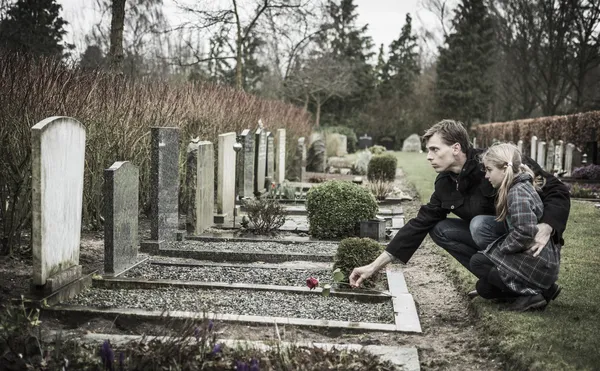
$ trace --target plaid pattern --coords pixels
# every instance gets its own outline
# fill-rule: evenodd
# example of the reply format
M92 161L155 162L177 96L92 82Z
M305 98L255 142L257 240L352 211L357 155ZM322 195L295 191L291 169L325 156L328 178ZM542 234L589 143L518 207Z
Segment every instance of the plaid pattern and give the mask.
M508 233L500 238L489 246L483 253L497 266L503 282L516 293L527 295L537 294L548 288L557 280L560 262L560 246L551 239L537 258L523 252L533 243L537 230L537 225L543 214L543 204L538 194L531 183L531 177L527 174L519 174L515 179L508 193L507 199L508 205L508 215L507 219Z

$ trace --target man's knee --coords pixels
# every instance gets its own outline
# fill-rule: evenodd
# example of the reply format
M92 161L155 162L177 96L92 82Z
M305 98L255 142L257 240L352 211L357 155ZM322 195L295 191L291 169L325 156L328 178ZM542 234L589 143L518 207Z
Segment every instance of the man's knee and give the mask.
M501 236L497 232L497 227L499 222L496 221L494 216L484 215L480 215L473 218L470 223L469 227L472 237L474 241L480 249L484 249L491 243Z

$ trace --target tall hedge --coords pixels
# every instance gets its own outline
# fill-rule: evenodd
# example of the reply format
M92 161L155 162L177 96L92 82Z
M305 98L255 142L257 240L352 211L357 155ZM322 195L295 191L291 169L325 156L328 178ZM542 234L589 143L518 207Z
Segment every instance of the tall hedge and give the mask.
M34 59L0 53L0 160L0 251L13 244L22 229L30 224L31 166L30 128L40 121L51 116L68 116L79 120L86 128L86 144L83 213L84 224L99 226L103 201L102 190L103 170L118 160L128 160L140 168L140 205L148 205L149 186L150 126L169 126L181 128L181 164L185 155L185 148L191 138L196 137L216 143L218 134L256 127L260 118L268 129L287 128L287 151L295 152L297 137L309 135L311 124L311 117L303 109L278 101L265 100L232 88L210 84L179 82L149 78L130 79L126 77L97 72L84 71L53 60Z

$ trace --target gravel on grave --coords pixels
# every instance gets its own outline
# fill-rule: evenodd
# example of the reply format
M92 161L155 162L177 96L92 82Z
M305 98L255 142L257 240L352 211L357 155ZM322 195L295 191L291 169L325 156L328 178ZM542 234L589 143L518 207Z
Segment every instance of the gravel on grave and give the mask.
M306 286L306 280L310 277L317 277L321 283L331 283L331 276L332 274L330 269L308 269L274 268L241 267L219 266L174 266L151 264L146 263L135 267L119 277L146 279L149 280L173 280L192 281L238 283L293 286Z
M386 323L394 324L393 307L391 300L380 303L366 303L348 298L330 296L326 297L316 294L300 294L264 291L238 290L164 288L147 290L140 289L126 290L115 290L95 288L90 288L63 304L89 306L107 308L131 308L158 311L172 310L189 311L200 313L209 312L224 314L267 316L363 322Z
M167 244L168 248L186 250L210 250L223 251L246 252L284 253L307 254L325 254L334 255L338 247L338 242L320 242L302 243L302 242L286 244L275 242L266 241L248 242L236 242L232 241L224 242L200 241L180 241L176 242L171 242Z

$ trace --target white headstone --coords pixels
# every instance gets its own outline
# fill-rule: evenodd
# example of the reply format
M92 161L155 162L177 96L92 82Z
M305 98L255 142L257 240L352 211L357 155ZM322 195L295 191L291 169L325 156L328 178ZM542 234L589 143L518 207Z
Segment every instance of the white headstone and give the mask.
M38 286L45 285L51 276L57 276L68 270L79 266L79 260L84 170L86 132L83 125L76 120L68 117L49 117L31 128L32 142L32 239L33 261L33 284Z
M407 138L405 139L403 143L402 150L404 152L417 152L421 151L421 140L418 134L412 134Z
M545 160L545 167L544 169L549 172L552 172L554 168L555 148L554 141L552 138L547 144Z
M537 159L536 161L540 166L543 170L545 167L546 147L546 142L542 141L538 141L537 155Z
M276 159L275 182L280 185L285 180L286 152L286 129L278 129L276 135L275 139L276 153Z
M200 234L213 225L214 203L214 150L213 143L209 141L194 141L188 145L187 154L187 167L186 188L188 191L188 206L186 222L186 228L188 232L193 235Z
M236 133L233 132L218 135L218 165L217 170L218 174L217 191L217 214L233 216L234 204L236 173L236 154L233 147L236 141Z
M537 157L537 151L538 145L537 143L538 139L535 135L531 137L530 157L530 158L535 161L536 161Z
M555 150L555 166L558 172L562 172L564 169L564 142L560 139L557 143Z
M523 153L523 140L518 140L517 145L518 148L521 153Z
M565 172L565 176L570 176L573 169L573 154L575 149L575 145L571 143L566 144L565 159L564 168Z

